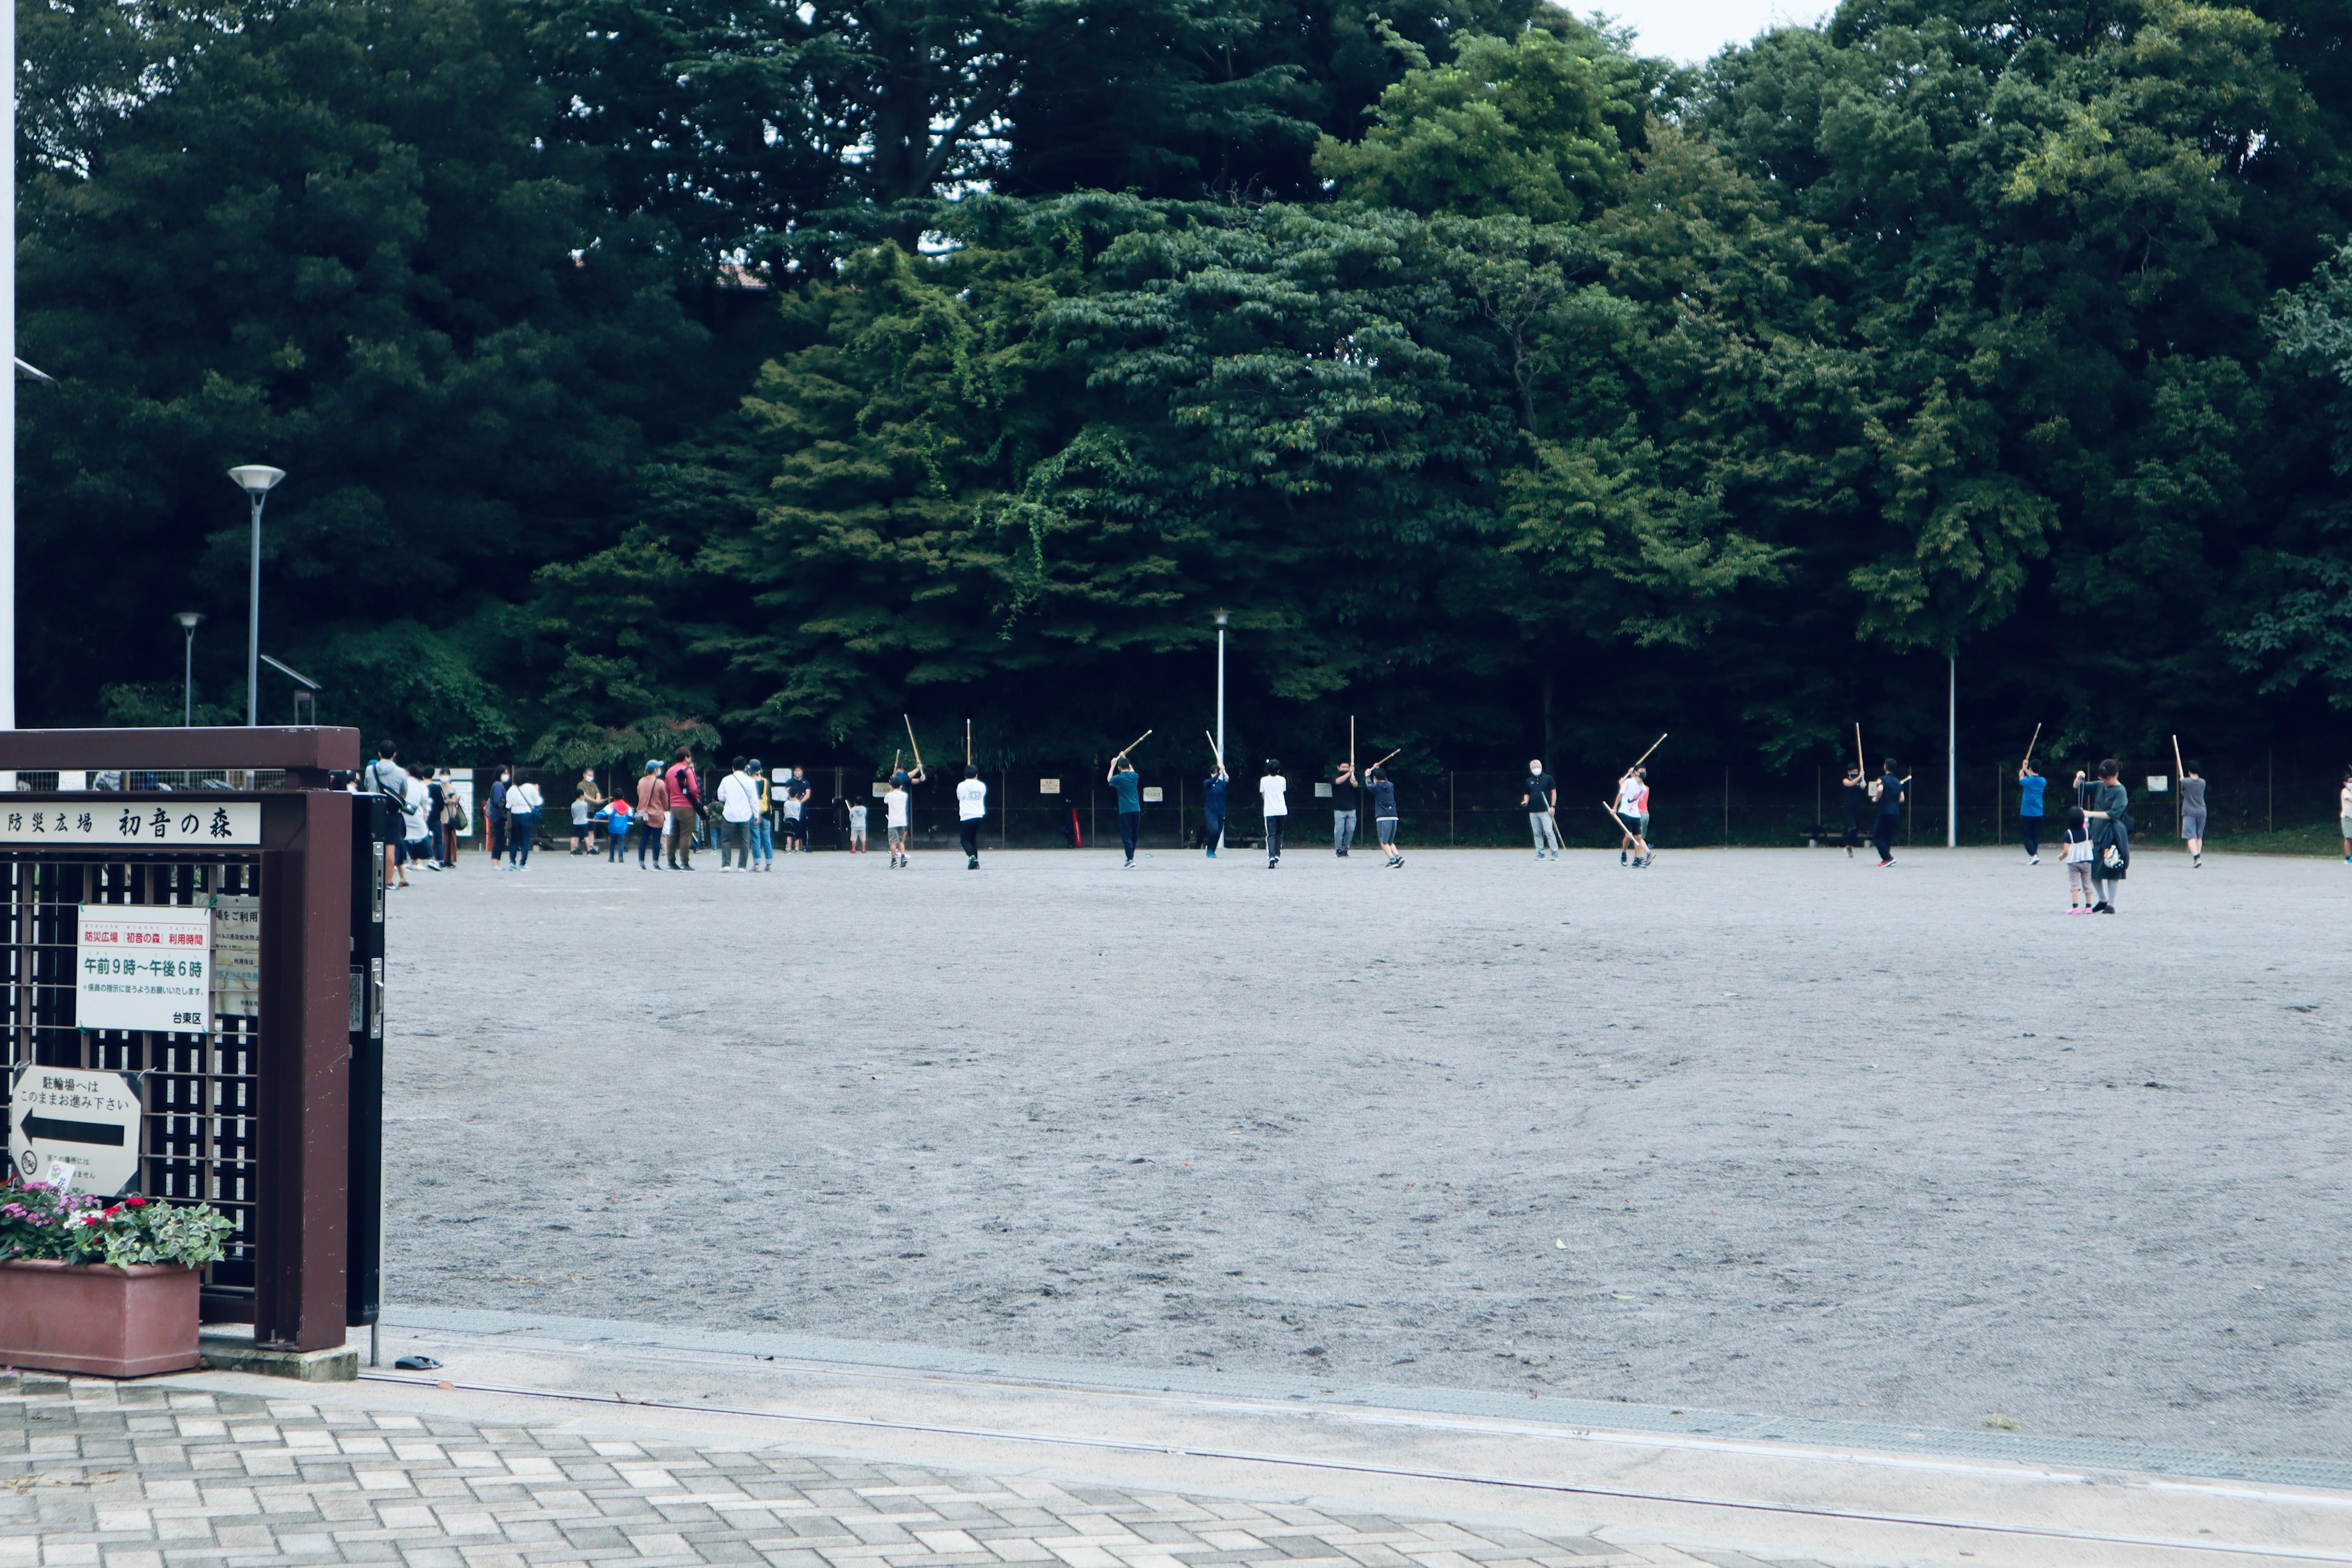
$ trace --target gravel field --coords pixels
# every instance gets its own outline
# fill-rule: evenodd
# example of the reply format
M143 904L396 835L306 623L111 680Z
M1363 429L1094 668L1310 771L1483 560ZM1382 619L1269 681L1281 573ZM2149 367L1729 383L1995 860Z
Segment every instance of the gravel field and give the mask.
M394 1301L797 1331L1160 1365L1202 1365L1785 1413L2313 1455L2352 1451L2344 1093L2352 869L2341 861L2141 854L2117 918L2065 916L2063 869L2000 851L1913 851L1892 871L1831 851L1668 851L1645 873L1587 851L1552 864L1498 850L1335 858L1301 830L1285 864L1160 851L1124 872L1114 851L999 853L972 875L955 854L781 857L773 875L658 874L555 854L509 875L478 858L391 896L390 1285Z

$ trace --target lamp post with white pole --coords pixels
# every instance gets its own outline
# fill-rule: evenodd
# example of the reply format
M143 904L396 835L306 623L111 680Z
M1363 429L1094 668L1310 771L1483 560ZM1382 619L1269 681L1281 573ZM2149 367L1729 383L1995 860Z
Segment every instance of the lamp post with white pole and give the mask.
M1957 847L1957 657L1948 654L1948 781L1947 847Z
M1216 739L1219 756L1222 761L1225 744L1225 640L1229 616L1227 612L1221 610L1214 615L1217 635Z
M184 681L184 726L193 727L193 641L196 626L205 618L200 612L181 611L173 617L185 632L185 658Z
M228 469L228 476L248 494L251 509L251 543L249 593L247 719L249 728L258 725L257 694L259 660L258 637L261 561L261 525L264 500L268 492L286 477L284 470L263 465L245 465Z
M1216 745L1220 770L1226 769L1223 760L1225 746L1225 641L1229 617L1227 611L1220 610L1214 615L1217 635ZM1222 828L1214 848L1222 849L1223 846Z

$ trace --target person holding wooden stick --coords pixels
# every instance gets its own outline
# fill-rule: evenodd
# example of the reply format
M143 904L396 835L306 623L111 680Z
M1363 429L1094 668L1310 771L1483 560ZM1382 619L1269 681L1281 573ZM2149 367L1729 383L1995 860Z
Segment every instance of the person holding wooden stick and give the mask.
M1619 781L1613 812L1622 828L1621 867L1645 868L1650 862L1650 849L1643 830L1648 788L1643 771L1638 765L1628 769ZM1633 856L1629 862L1628 851Z
M1843 826L1843 846L1846 856L1851 858L1860 839L1862 816L1869 800L1869 788L1864 777L1862 766L1858 763L1846 768L1840 786Z
M1538 860L1544 860L1548 847L1552 861L1559 858L1560 840L1556 816L1557 803L1557 782L1545 769L1540 759L1529 759L1528 777L1523 786L1521 807L1528 815Z
M2039 865L2040 838L2045 814L2045 795L2047 782L2029 756L2021 764L2018 779L2021 791L2021 828L2022 843L2029 865Z
M1259 782L1265 826L1268 869L1278 868L1282 848L1282 832L1286 815L1286 781L1281 773L1278 759L1267 758L1265 763L1265 771Z
M1133 868L1141 817L1141 806L1139 776L1128 756L1123 752L1112 759L1106 781L1117 793L1120 838L1125 857L1124 868Z
M1878 808L1873 836L1873 844L1879 857L1879 868L1888 868L1895 864L1892 850L1892 842L1900 822L1905 798L1905 780L1900 774L1896 760L1890 757L1884 760L1882 775L1873 787Z
M2176 761L2181 771L2179 787L2181 816L2180 833L2191 855L2192 868L2201 868L2201 852L2208 817L2207 782L2201 775L2199 763L2181 763L2177 756Z
M1226 821L1227 797L1230 781L1213 737L1210 736L1213 752L1213 767L1203 782L1204 823L1202 839L1206 858L1215 858L1221 847Z
M915 770L894 772L884 798L891 868L904 868L911 864L908 855L911 824L911 787L925 781L926 775L919 761Z
M1405 860L1397 844L1400 819L1394 784L1382 766L1375 764L1365 775L1378 841L1387 857L1386 865L1391 868L1401 868Z
M1334 847L1336 858L1348 858L1358 830L1360 792L1351 762L1343 760L1337 766L1331 790L1331 797L1334 820Z
M956 787L961 847L968 858L968 869L979 870L978 837L986 815L987 787L977 766L967 762L962 781Z

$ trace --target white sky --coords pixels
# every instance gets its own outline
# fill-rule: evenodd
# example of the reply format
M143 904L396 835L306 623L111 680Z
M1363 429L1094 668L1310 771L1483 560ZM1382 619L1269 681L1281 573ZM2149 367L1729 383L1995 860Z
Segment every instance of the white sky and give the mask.
M1729 43L1743 43L1774 25L1811 25L1831 9L1831 0L1568 0L1568 7L1582 16L1597 9L1636 30L1640 52L1665 56L1687 63L1699 63Z

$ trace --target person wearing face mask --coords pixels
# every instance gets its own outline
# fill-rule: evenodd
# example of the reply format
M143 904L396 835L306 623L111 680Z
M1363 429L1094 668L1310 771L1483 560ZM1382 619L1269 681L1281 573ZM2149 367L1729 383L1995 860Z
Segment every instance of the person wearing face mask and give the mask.
M1557 786L1555 779L1546 772L1540 759L1531 759L1528 763L1528 775L1523 789L1521 806L1528 813L1538 860L1544 859L1548 847L1551 860L1557 861L1559 856L1560 841L1557 820Z

